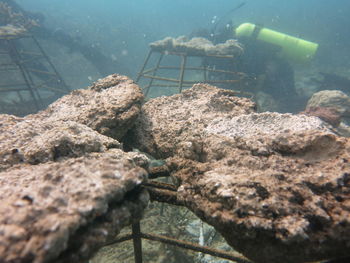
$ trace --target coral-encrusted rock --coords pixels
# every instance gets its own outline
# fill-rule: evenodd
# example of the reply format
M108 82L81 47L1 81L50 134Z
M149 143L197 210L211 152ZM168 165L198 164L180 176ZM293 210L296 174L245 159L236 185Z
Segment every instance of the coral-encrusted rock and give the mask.
M324 90L313 94L309 101L308 100L307 107L305 108L316 107L322 107L331 108L337 111L341 116L345 116L349 117L350 115L350 98L344 92L337 90Z
M44 111L21 118L9 115L0 115L0 171L6 169L15 164L23 162L35 164L58 159L62 157L74 157L81 156L88 152L101 152L109 148L120 148L120 143L112 138L120 139L133 124L139 113L143 96L139 87L126 77L114 74L100 80L87 90L76 90L53 103Z
M85 125L70 121L57 121L53 122L45 119L41 120L36 118L32 115L30 119L24 118L20 118L8 115L0 115L0 171L8 168L16 164L21 163L37 164L49 161L54 161L63 157L78 157L90 152L102 152L110 148L120 148L120 143L113 139L98 133Z
M117 234L124 227L140 219L150 197L138 186L146 180L147 174L144 169L148 166L148 158L142 154L122 152L119 141L105 135L121 138L138 115L143 95L138 87L125 77L113 75L98 82L88 90L75 91L51 105L47 110L21 118L8 115L0 115L0 263L29 262L37 263L50 262L87 262L94 252Z
M211 121L223 116L232 117L243 114L254 112L255 108L255 104L248 99L236 97L234 92L213 87L206 84L196 84L190 89L184 91L180 94L168 97L161 97L153 99L143 105L141 114L137 120L135 127L128 136L128 141L132 146L156 156L162 156L162 158L174 155L177 150L176 146L181 145L192 152L199 150L194 148L199 147L191 144L191 137L201 136L201 132Z
M86 125L102 134L119 140L123 137L127 130L132 126L140 111L142 101L144 97L141 89L130 79L124 76L114 74L98 81L86 90L76 90L53 103L44 111L39 113L52 121L60 120L63 121L71 120Z
M112 238L125 226L140 219L142 212L148 201L148 194L137 187L146 179L146 171L135 165L132 161L134 157L116 149L103 153L92 153L83 157L75 158L60 162L35 165L25 165L21 167L14 167L0 173L0 252L1 262L86 262L89 258L99 247Z
M201 218L215 227L225 238L230 245L256 262L305 262L349 255L350 210L350 166L349 141L344 138L339 138L332 134L315 131L305 131L299 133L274 136L242 138L233 138L210 135L203 142L203 150L209 161L204 163L175 158L170 162L173 169L179 171L173 175L179 180L178 198L183 201Z
M155 146L157 157L168 157L168 164L178 181L178 198L200 217L215 227L225 238L230 245L255 262L300 262L313 261L350 255L350 140L335 135L328 125L318 118L310 116L272 113L253 113L253 105L249 100L235 97L224 91L204 85L198 85L180 95L152 100L145 105L132 138L137 147L150 150Z

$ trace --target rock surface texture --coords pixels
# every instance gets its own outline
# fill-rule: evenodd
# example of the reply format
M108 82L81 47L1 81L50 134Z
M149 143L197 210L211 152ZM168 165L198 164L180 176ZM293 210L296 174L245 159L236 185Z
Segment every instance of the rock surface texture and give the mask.
M301 115L270 113L254 113L254 103L247 99L235 97L233 93L202 84L198 84L178 95L150 100L145 104L134 129L128 136L129 143L160 158L166 158L174 177L178 179L178 198L201 218L215 227L225 238L230 245L255 262L303 262L340 257L350 255L350 143L348 139L336 136L328 125L316 117Z
M22 118L0 114L0 263L19 262L87 262L94 252L117 234L120 229L136 220L140 220L142 213L148 202L148 194L138 186L147 179L147 173L142 167L147 168L148 158L141 154L123 152L120 148L120 143L114 138L120 138L132 124L140 110L141 101L143 97L140 89L127 78L119 75L112 75L94 84L87 90L75 91L51 105L47 110Z
M51 121L58 121L56 120L66 121L70 120L85 125L102 134L117 139L121 139L132 125L139 113L143 99L143 95L142 91L133 81L126 77L115 74L99 80L87 89L80 90L76 90L53 103L44 111L39 115Z

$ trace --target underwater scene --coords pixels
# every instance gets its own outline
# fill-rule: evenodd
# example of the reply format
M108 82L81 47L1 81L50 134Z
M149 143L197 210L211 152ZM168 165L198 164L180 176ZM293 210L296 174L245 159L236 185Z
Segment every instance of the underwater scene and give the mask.
M0 262L62 262L103 263L145 262L222 263L230 262L249 263L350 262L350 0L344 0L107 0L0 0L0 199L3 204L0 209Z
M36 24L32 25L27 21L18 21L25 24L37 39L67 87L60 87L61 91L83 88L100 78L112 73L124 74L136 80L150 48L148 44L168 37L177 38L182 36L188 39L199 37L205 38L214 44L223 43L229 39L238 39L239 44L243 47L242 54L237 54L237 58L230 66L231 61L216 61L214 57L207 66L220 68L224 70L238 72L245 75L223 74L209 72L210 78L228 79L240 79L239 83L228 83L225 88L250 92L256 99L262 110L297 112L304 110L307 102L313 93L324 89L348 92L349 66L348 50L349 46L348 12L350 3L344 0L332 1L318 0L289 2L276 0L262 1L203 1L199 0L185 1L140 0L136 1L104 1L100 3L93 1L35 1L2 1L2 3L15 2L12 12L21 12L27 20L32 20ZM161 87L150 89L149 97L173 94L179 91L175 88L170 88L164 80ZM18 94L5 94L2 104L3 112L7 112L6 105L19 100ZM189 70L184 77L190 80L202 82L202 71ZM59 94L48 94L42 90L43 94L42 103L46 105ZM164 69L157 73L161 77L178 76L178 72ZM169 56L170 64L180 66L180 58ZM36 67L43 67L52 71L43 61L36 61ZM38 82L48 80L38 72L31 78L39 78ZM147 85L149 79L141 77L140 81L143 87ZM11 24L11 18L3 18L2 25ZM189 59L188 63L197 64L202 62ZM28 49L36 49L31 44L27 43ZM155 62L150 61L149 66L154 66ZM14 82L11 78L6 85ZM167 61L162 61L161 65L166 65ZM11 72L14 79L17 73ZM153 54L151 60L155 58L157 54ZM287 35L293 38L284 39Z

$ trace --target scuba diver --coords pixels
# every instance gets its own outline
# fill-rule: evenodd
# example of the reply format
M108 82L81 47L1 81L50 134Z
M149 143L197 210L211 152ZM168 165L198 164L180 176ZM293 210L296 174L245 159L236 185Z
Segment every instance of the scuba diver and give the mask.
M305 100L298 95L295 88L294 77L294 71L291 62L305 62L311 59L314 55L317 49L317 44L274 31L255 24L247 23L242 24L236 27L230 22L220 27L218 26L222 19L215 23L212 30L197 30L192 36L204 37L210 40L215 44L222 43L229 39L238 39L239 43L242 44L244 51L240 57L233 63L221 62L213 60L209 63L216 68L233 71L238 71L244 73L248 78L243 81L243 87L245 91L251 92L256 94L257 92L267 94L272 97L280 112L298 112L304 108ZM243 2L229 12L230 15L245 5ZM222 17L227 17L227 14ZM240 88L242 89L242 83Z

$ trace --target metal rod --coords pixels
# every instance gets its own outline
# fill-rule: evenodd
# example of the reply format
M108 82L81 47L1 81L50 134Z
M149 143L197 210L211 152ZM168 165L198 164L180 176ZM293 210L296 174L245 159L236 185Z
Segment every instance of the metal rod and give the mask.
M27 68L28 71L33 72L44 74L54 76L56 76L56 74L51 72L43 71L35 69L29 68Z
M146 70L145 70L141 73L144 73L140 75L142 76L144 74L146 74L154 71L155 70L157 69L154 67Z
M134 251L135 263L142 263L142 244L140 226L140 222L139 222L132 224L132 231L133 241Z
M151 76L155 76L159 68L159 66L164 55L165 54L161 53L156 65L154 70ZM153 79L154 80L152 77L148 85L145 93L145 97L147 96L150 89L153 83Z
M235 261L238 263L252 263L252 262L242 256L229 252L224 251L203 246L189 242L175 239L161 235L153 234L149 234L141 233L141 237L149 240L156 241L175 246L195 251L200 252L214 256L230 260Z
M165 81L174 82L178 83L179 81L178 79L170 78L156 76L150 75L145 74L144 76L143 74L143 77L157 80L161 80Z
M163 203L166 203L178 206L183 206L185 205L183 201L177 199L177 192L170 190L163 189L159 189L155 187L146 186L142 186L147 189L150 196L151 201L155 201Z
M151 181L149 182L144 183L141 185L145 186L157 188L162 189L168 190L176 192L177 191L177 187L175 185L161 182L155 181Z
M153 167L148 168L148 173L149 173L148 177L149 179L153 179L161 177L168 177L170 176L170 172L169 171L168 166L164 165L161 166Z
M133 235L131 234L127 234L122 236L121 236L118 238L109 242L105 243L104 246L107 246L115 244L120 243L131 240L133 239Z
M179 79L180 77L179 88L179 92L181 92L183 87L184 75L186 65L187 57L185 54L183 57L182 55L181 66L180 75Z
M223 70L213 69L209 67L186 67L186 70L207 71L221 73L233 74L237 75L241 75L245 76L246 74L242 72L238 72L232 71ZM180 68L181 67L171 66L160 66L159 69L168 69L179 70ZM153 68L146 71L144 71L144 73L148 73L148 71L152 71L153 69Z
M150 50L147 55L143 65L139 73L138 74L135 82L136 82L137 84L140 79L148 62L149 58L150 59L152 52L152 50Z
M55 73L58 79L58 82L67 90L65 91L70 91L70 88L66 84L64 80L56 69L55 67L48 56L47 56L45 52L37 40L34 36L31 36L31 37L37 46L44 57L51 67L51 68Z
M34 104L37 110L41 109L40 108L38 99L41 100L41 99L38 93L36 92L35 91L32 85L32 81L30 77L27 73L26 75L25 68L19 63L20 59L20 56L17 49L15 45L16 44L11 42L13 41L7 40L7 44L9 48L10 54L12 53L12 55L11 57L17 66L18 66L22 76L30 93L32 98L33 98ZM38 97L38 98L36 97L37 95Z

